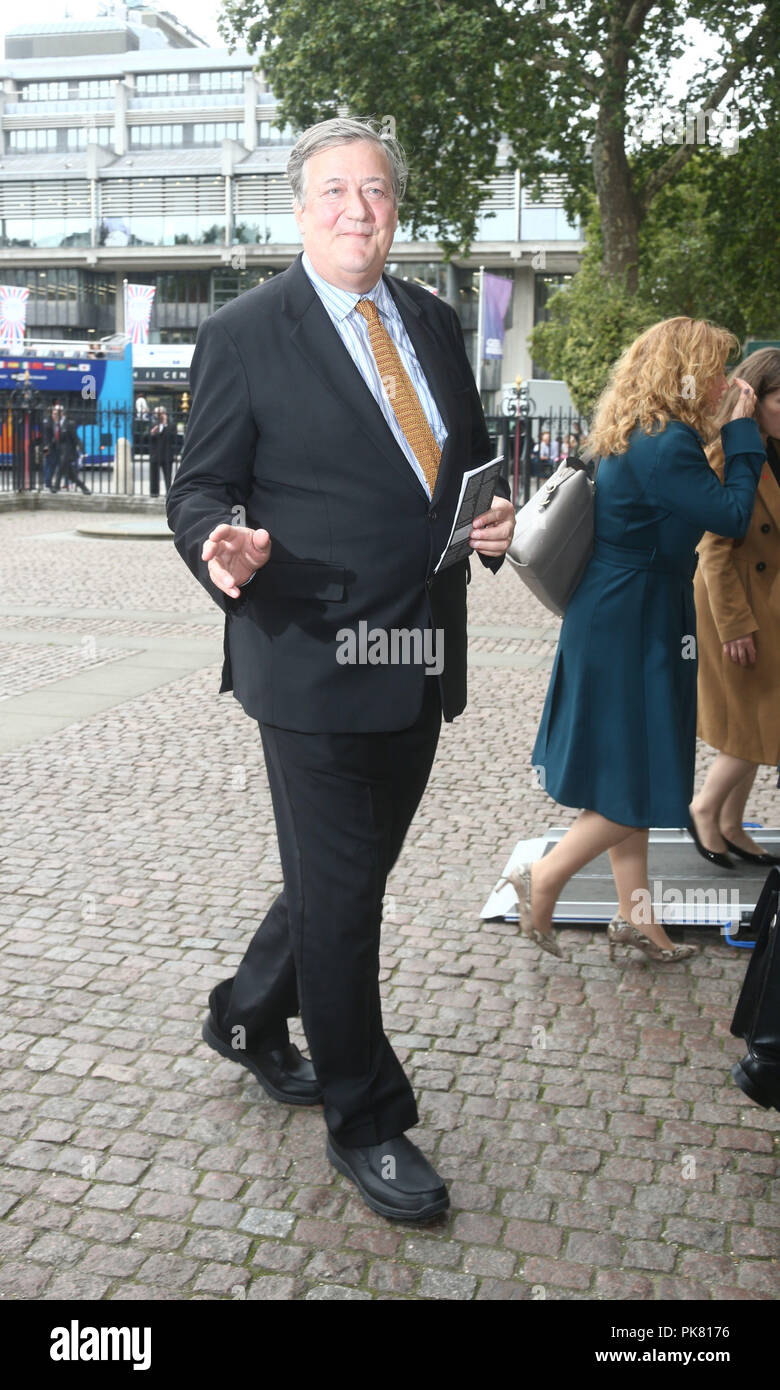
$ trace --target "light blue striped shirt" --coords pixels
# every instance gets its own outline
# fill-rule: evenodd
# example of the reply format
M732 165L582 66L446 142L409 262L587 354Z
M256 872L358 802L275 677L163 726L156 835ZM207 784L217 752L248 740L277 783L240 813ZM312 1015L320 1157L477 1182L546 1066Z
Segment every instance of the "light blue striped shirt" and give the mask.
M302 265L347 350L380 408L388 426L421 483L427 495L431 496L423 471L401 428L383 384L371 346L367 321L353 309L358 300L368 298L375 303L383 324L394 342L440 448L447 438L447 431L393 298L381 277L372 289L362 294L348 291L332 285L319 275L304 251Z

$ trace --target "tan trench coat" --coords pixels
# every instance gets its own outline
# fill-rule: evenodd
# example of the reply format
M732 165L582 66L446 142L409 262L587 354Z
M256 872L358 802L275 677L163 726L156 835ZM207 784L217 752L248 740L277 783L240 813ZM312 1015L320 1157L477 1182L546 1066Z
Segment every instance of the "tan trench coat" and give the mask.
M742 541L706 533L698 546L699 562L693 583L697 616L698 682L698 736L713 748L758 764L777 765L780 760L780 487L768 463L764 464L758 488L753 516L747 534ZM722 643L754 633L756 664L744 668L724 653ZM723 461L711 465L723 480Z

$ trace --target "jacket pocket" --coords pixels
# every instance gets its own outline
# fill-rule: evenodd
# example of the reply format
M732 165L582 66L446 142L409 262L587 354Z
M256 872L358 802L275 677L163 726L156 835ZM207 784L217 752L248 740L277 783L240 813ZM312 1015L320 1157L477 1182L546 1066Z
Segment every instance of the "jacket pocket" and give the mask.
M261 592L287 597L332 602L343 601L346 577L344 567L313 561L276 561L272 559L257 574Z

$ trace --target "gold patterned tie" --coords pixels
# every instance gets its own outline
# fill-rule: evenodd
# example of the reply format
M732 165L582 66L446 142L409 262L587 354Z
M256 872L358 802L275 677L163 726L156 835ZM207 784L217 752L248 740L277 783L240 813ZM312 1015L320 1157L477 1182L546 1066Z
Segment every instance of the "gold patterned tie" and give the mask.
M383 385L401 429L422 469L432 497L434 492L441 454L440 449L413 385L404 367L394 342L382 323L376 306L371 299L361 299L354 306L367 323L370 342Z

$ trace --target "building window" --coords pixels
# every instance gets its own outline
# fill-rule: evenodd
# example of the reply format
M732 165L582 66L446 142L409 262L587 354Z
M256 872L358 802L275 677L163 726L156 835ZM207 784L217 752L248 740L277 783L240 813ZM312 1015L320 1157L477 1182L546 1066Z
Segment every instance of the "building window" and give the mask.
M35 152L56 151L58 147L58 131L54 129L21 129L9 131L9 150L17 152Z
M158 73L156 74L139 74L136 79L136 92L146 94L163 94L187 92L190 86L190 73Z
M215 72L204 72L199 75L201 92L237 91L243 89L246 74L242 71L219 71Z
M51 129L29 129L13 130L9 132L9 152L21 153L42 152L65 152L85 149L88 143L96 143L107 148L114 144L115 134L113 127L103 127L84 125L70 128L62 127Z
M77 94L79 98L98 98L102 97L109 98L113 96L114 81L110 80L101 80L91 79L79 81L77 85Z
M534 326L540 323L549 321L550 315L548 301L562 286L567 285L573 280L573 274L552 274L536 273L535 278L534 303ZM549 373L545 372L535 361L532 366L532 375L534 379L545 380L549 379Z
M184 126L178 124L130 126L130 143L132 147L161 147L177 145L182 145Z
M21 100L40 101L67 100L69 93L69 86L66 81L58 82L43 82L27 83L21 88L20 95Z
M70 128L66 130L68 150L84 150L88 143L97 144L104 147L112 146L115 142L115 132L113 127L103 127L86 126L82 127Z
M280 273L282 270L266 267L242 270L222 269L215 269L212 274L214 310L234 299L241 293L262 283Z
M243 122L210 122L208 123L195 123L190 127L192 143L196 145L214 145L225 139L241 140L243 133Z
M258 124L258 144L263 145L293 145L297 137L297 133L292 125L285 125L281 130L267 120L260 120Z

